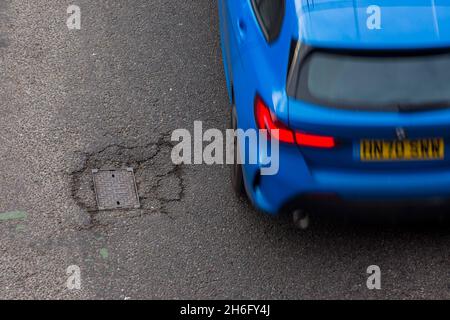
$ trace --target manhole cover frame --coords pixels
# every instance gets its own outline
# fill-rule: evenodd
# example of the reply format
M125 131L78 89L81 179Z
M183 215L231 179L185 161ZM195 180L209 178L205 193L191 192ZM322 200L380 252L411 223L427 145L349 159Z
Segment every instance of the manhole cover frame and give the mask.
M92 176L97 207L98 211L115 210L125 210L138 209L141 207L140 202L136 181L134 173L134 168L129 167L122 169L92 169ZM133 206L123 206L119 205L107 207L100 206L99 195L98 189L96 181L96 174L103 172L111 172L109 173L118 172L124 172L123 171L130 172L132 181L132 186L136 199L136 204Z

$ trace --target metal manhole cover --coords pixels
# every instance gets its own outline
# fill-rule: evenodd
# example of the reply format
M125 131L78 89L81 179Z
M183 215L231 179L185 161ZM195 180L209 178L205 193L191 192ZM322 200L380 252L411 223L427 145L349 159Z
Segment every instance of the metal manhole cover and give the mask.
M97 205L99 210L124 209L132 209L141 207L140 206L133 169L128 167L126 170L100 170L96 169L92 170L94 184L94 188L96 195Z

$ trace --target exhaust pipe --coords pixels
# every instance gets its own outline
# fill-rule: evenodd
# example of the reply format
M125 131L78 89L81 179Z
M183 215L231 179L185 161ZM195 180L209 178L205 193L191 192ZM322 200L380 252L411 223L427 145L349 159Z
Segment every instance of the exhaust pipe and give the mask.
M310 218L308 213L302 210L297 210L293 211L292 215L294 226L298 229L302 230L306 230L309 226L310 222Z

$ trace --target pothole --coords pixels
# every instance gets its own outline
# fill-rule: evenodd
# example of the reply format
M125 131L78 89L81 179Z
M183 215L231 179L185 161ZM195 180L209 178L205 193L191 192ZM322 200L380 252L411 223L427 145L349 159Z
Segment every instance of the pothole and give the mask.
M140 209L133 208L128 210L138 211L143 214L154 212L158 212L168 214L167 207L169 203L181 201L184 196L184 188L182 168L173 164L171 160L171 156L172 144L167 137L163 137L157 142L142 146L130 147L119 145L110 145L99 151L86 155L82 168L71 173L72 179L72 196L80 206L86 210L91 214L96 214L98 209L92 173L92 170L127 170L128 167L134 169L135 182L140 204ZM116 208L119 210L126 210L122 208Z

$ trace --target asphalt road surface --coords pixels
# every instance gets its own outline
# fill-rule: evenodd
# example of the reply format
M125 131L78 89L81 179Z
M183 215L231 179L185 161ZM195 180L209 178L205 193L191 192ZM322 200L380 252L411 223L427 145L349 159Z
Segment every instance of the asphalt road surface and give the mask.
M69 298L155 299L164 298L207 299L394 298L450 298L449 228L444 224L406 226L397 224L365 225L317 219L307 232L296 231L287 219L266 217L233 194L229 182L229 167L216 165L174 166L170 158L171 143L167 140L174 128L193 128L193 120L203 120L203 127L225 129L228 122L229 110L221 60L216 2L207 0L172 1L166 0L44 0L38 1L0 0L0 298L30 299ZM134 167L142 208L135 210L96 211L93 195L91 170L95 168L119 168ZM72 4L80 5L82 15L82 30L68 30L66 8ZM381 270L381 290L369 290L366 285L369 265L378 265ZM81 289L68 290L66 269L72 265L80 266Z

